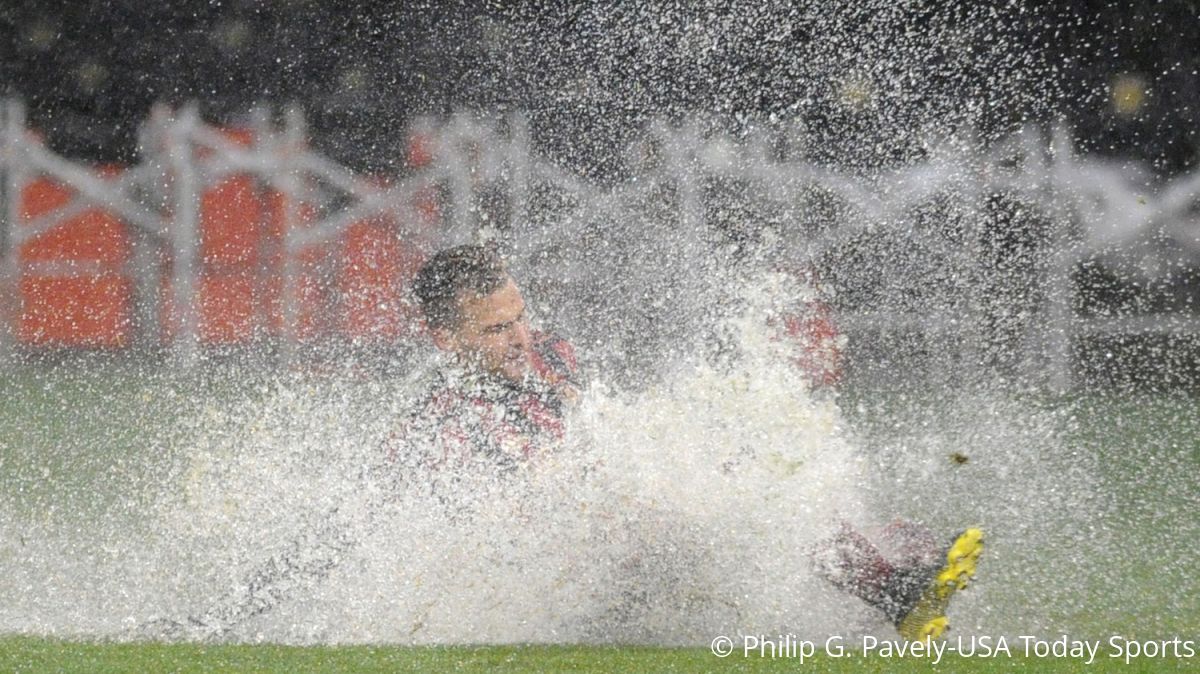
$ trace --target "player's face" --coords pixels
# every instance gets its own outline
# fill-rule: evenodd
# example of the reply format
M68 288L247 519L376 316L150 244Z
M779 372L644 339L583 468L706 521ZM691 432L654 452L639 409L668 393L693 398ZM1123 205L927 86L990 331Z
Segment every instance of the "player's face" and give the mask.
M444 347L454 352L465 361L491 374L500 376L515 382L523 380L530 368L531 345L530 330L526 319L524 301L514 281L510 278L500 288L488 295L480 296L468 293L460 296L459 305L460 322L455 329L447 331L442 340Z

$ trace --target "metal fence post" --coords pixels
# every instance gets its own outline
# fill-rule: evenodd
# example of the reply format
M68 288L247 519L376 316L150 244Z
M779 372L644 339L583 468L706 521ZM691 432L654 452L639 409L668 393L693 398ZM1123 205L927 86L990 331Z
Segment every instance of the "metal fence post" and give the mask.
M174 178L172 187L173 215L171 224L172 260L172 301L177 329L173 350L174 356L180 365L189 367L197 363L199 356L199 320L197 283L199 275L199 209L200 187L191 136L199 116L195 104L188 104L175 119L170 121L166 132L168 157Z
M298 264L300 235L298 231L301 221L302 182L296 168L288 161L302 148L305 130L302 115L294 108L289 108L285 115L285 127L282 134L273 133L270 147L273 157L274 181L283 198L282 221L283 272L281 296L283 327L281 351L284 362L290 364L295 361L300 335L300 291L301 271Z
M20 244L21 191L24 181L24 164L21 159L23 136L25 132L24 111L20 102L14 99L5 99L2 112L3 134L3 147L0 163L4 173L3 186L3 225L0 229L0 285L4 290L0 304L0 321L4 322L0 330L0 354L5 354L11 350L15 341L21 305L19 256Z
M1074 157L1070 137L1061 125L1056 125L1051 131L1047 169L1049 179L1045 182L1051 213L1051 230L1046 253L1044 279L1046 313L1044 342L1046 363L1044 382L1050 391L1062 393L1072 386L1072 360L1071 347L1074 335L1074 283L1072 276L1076 260L1073 251L1072 221L1076 210L1067 203L1069 194L1062 182L1070 173L1069 169Z
M507 144L508 151L507 156L510 174L509 185L510 196L509 201L509 231L511 234L527 224L527 218L531 155L528 125L523 115L512 113L509 117L509 140Z

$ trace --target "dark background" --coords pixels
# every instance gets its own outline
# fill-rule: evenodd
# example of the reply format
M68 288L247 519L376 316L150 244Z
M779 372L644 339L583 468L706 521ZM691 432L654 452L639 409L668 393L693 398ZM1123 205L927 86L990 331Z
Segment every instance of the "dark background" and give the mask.
M1194 168L1200 144L1200 3L1194 1L1132 2L987 3L861 2L833 9L792 3L499 3L278 0L271 2L40 2L5 0L0 6L0 93L25 100L30 120L63 155L91 161L137 161L136 131L154 102L199 101L207 119L232 124L255 103L301 105L308 117L315 143L338 160L365 171L399 171L403 129L412 115L465 109L526 111L547 150L583 170L613 168L624 137L650 116L702 112L736 121L771 116L795 119L814 131L816 159L868 167L910 157L930 129L973 126L987 139L1029 122L1070 121L1083 151L1128 157L1147 163L1162 178ZM1122 112L1114 107L1113 86L1124 73L1145 94L1142 103ZM847 77L872 82L858 106L837 105Z

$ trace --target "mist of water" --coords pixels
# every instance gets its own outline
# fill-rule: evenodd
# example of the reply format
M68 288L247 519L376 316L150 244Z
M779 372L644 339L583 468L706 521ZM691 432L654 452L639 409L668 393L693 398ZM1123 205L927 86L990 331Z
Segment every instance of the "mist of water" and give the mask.
M3 631L115 637L152 636L133 629L151 618L197 616L245 586L252 575L290 546L321 548L320 523L330 520L352 545L328 571L277 583L288 598L273 609L237 625L224 638L294 642L398 642L403 643L572 642L702 643L713 634L783 630L809 636L889 631L882 618L814 576L807 559L814 545L842 520L870 528L900 515L922 519L945 535L969 524L984 524L1002 552L977 593L956 607L957 624L993 633L1013 604L988 591L989 579L1013 581L1030 572L1014 558L1049 538L1058 522L1089 526L1078 500L1089 481L1086 461L1075 464L1076 482L1041 479L1063 421L1002 403L950 421L891 416L890 445L868 440L849 426L834 394L812 391L768 320L796 298L795 280L781 274L752 274L730 287L731 309L720 321L726 343L723 358L681 357L645 388L629 389L596 377L569 416L570 440L560 453L502 480L491 473L415 476L415 482L451 485L453 506L377 476L381 442L420 391L420 367L405 379L286 376L264 383L237 404L213 400L192 406L169 456L142 464L142 493L92 522L3 511ZM945 455L971 446L971 463L955 467Z
M826 262L848 287L865 276L858 309L937 314L912 298L931 287L946 301L932 308L956 320L973 308L967 290L994 290L993 319L1024 331L1041 296L1025 290L1045 233L976 208L972 175L990 171L936 157L930 139L951 138L949 155L975 157L1019 122L994 118L991 102L1010 96L1039 111L1055 86L1039 78L1040 52L1008 41L1030 17L1015 4L1001 21L988 6L914 16L878 2L837 9L772 2L753 13L709 12L644 4L582 12L578 26L597 41L544 40L544 26L518 21L490 28L508 60L526 59L540 86L521 87L537 124L543 98L592 125L581 139L564 126L550 144L569 161L649 187L608 192L596 203L531 187L528 223L501 235L537 314L579 344L590 379L568 421L570 438L560 453L504 480L464 473L414 476L417 485L441 483L461 509L382 477L380 443L400 423L436 359L429 348L405 354L394 376L372 372L334 377L260 372L246 376L238 395L220 396L135 366L144 416L170 419L171 432L135 424L109 468L71 488L116 493L96 508L73 510L51 494L0 493L0 632L119 638L167 636L137 629L155 618L181 620L246 591L249 580L285 550L314 570L277 585L284 596L273 609L234 625L225 639L309 643L625 642L703 644L717 634L792 632L807 638L891 630L880 617L814 576L807 559L812 547L841 520L869 530L896 517L917 518L946 538L967 525L982 525L990 538L979 582L952 607L951 620L962 633L1030 633L1074 628L1060 615L1092 606L1062 576L1104 576L1112 552L1097 456L1063 439L1075 429L1072 409L1014 397L975 368L939 383L904 379L900 391L845 399L810 388L771 325L812 290L773 270L784 257L795 265ZM734 120L711 134L666 128L680 143L633 143L625 167L614 155L631 117L619 92L630 90L645 115L710 110ZM757 135L748 104L773 124L795 116L798 129ZM18 466L20 485L52 481L32 459ZM1064 195L1042 189L1041 164L1024 176L1055 210ZM1010 225L1016 233L982 257L980 240ZM469 239L487 212L452 212ZM710 210L686 189L734 192ZM936 185L943 208L900 198ZM1012 152L1017 165L1047 153L1043 141L1029 135L1030 152ZM633 40L654 47L632 60L612 56ZM913 167L913 185L883 180L896 165ZM766 138L754 155L736 152L739 135ZM1000 270L988 281L976 267L949 265L962 256ZM812 159L788 174L777 157ZM764 78L742 78L745 62L760 64ZM720 181L701 174L701 164L728 172ZM329 532L350 543L329 552ZM70 451L86 456L88 441L75 439ZM825 250L808 242L835 241L845 248ZM821 190L825 178L847 190ZM1007 175L1010 156L992 173Z

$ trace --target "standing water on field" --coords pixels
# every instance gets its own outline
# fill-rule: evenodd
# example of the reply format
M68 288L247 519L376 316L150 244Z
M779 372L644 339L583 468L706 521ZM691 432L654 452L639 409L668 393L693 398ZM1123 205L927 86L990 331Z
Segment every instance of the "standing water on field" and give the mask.
M279 607L236 628L232 638L296 641L504 642L517 641L625 641L691 644L712 630L762 624L814 633L829 632L829 620L849 630L869 624L838 595L812 577L806 558L813 543L839 518L862 519L862 458L854 453L833 400L814 400L798 370L784 366L764 323L745 315L729 325L744 333L745 354L717 368L702 361L679 363L678 372L646 390L633 393L608 390L601 381L586 389L572 419L571 439L561 454L501 482L494 474L454 475L455 498L469 504L466 514L431 499L380 496L394 486L363 468L381 461L379 445L417 390L408 381L316 381L289 377L240 394L233 406L212 401L186 401L179 444L137 476L137 503L108 503L98 515L104 527L6 508L5 541L4 560L18 572L5 575L3 629L7 630L118 636L150 618L198 615L296 541L322 548L312 522L335 518L336 533L318 527L319 536L338 536L355 541L328 573L301 573L299 583L279 582L292 596ZM747 304L762 321L762 301Z
M997 543L976 592L967 592L951 616L966 633L1042 627L1052 578L1024 565L1063 536L1089 536L1097 513L1088 496L1094 476L1087 456L1065 457L1060 413L1040 413L995 399L969 419L890 418L896 424L891 446L868 448L851 428L830 391L814 393L767 319L799 292L785 275L767 274L737 284L722 324L723 358L680 360L642 390L620 390L599 379L586 389L571 416L571 437L561 454L506 479L491 473L444 476L456 505L404 492L377 471L381 443L418 391L418 373L406 378L291 376L226 386L218 395L179 396L180 381L161 376L153 384L129 383L130 392L176 427L139 457L108 456L80 489L105 492L108 478L121 486L89 513L56 511L50 498L25 501L18 490L5 496L1 628L6 631L119 637L210 638L205 627L157 632L151 618L181 619L275 591L284 598L273 609L243 620L222 638L295 642L578 642L703 643L709 633L782 630L809 637L889 632L884 622L813 575L808 558L814 544L842 520L869 527L902 515L922 519L946 536L965 525L982 524ZM118 409L106 424L135 423L139 413ZM50 384L66 393L85 382L71 377ZM38 482L28 464L15 470L16 481ZM948 455L969 451L970 463L957 466ZM282 554L293 571L273 570Z
M1198 629L1196 541L1200 422L1193 397L1091 390L1119 367L1122 347L1143 348L1133 384L1187 380L1198 281L1192 181L1156 182L1141 169L1083 155L1119 136L1143 145L1156 77L1121 70L1073 83L1057 79L1164 17L1099 37L1106 20L1072 9L961 3L590 3L565 13L528 7L433 12L419 2L380 17L367 5L325 10L299 3L278 15L232 15L212 25L214 81L270 81L254 92L265 101L304 96L318 155L292 136L232 149L242 184L300 183L290 171L329 170L311 180L326 202L300 205L330 231L366 188L428 178L429 183L369 199L429 200L437 214L425 235L439 246L488 239L500 243L537 323L576 344L585 380L562 450L506 477L487 470L405 474L381 448L422 393L439 357L421 336L359 357L358 343L293 344L261 325L280 353L212 349L182 369L153 356L168 309L154 306L136 315L146 350L107 357L11 350L0 376L0 634L289 642L706 644L717 634L894 635L879 615L814 575L811 552L844 521L873 533L902 517L926 524L944 541L976 524L988 537L979 577L948 611L957 634L1169 637ZM189 213L182 161L145 133L130 193L106 207ZM217 254L200 247L137 274L139 301L165 296L168 276L199 257L213 287L276 273L268 256ZM296 241L296 295L329 294L332 308L397 306L350 296L337 273L385 274L340 258L314 271ZM787 326L808 311L822 318L837 366L814 384L813 358ZM202 31L173 16L152 60L178 70L175 37ZM23 34L22 53L42 53L61 31L52 16ZM6 249L5 264L75 273L74 261L26 260ZM75 77L101 96L106 65L87 61ZM38 108L51 138L81 125ZM163 248L194 240L149 228L138 236ZM414 123L412 137L398 131L420 116L456 108L486 111ZM1104 130L1062 119L1102 106ZM207 135L196 161L232 151ZM156 91L181 91L176 72L167 73ZM1195 158L1175 159L1153 169L1183 171ZM1179 148L1194 140L1165 134L1162 145ZM188 95L217 96L219 87L200 84ZM392 238L418 237L405 221Z

